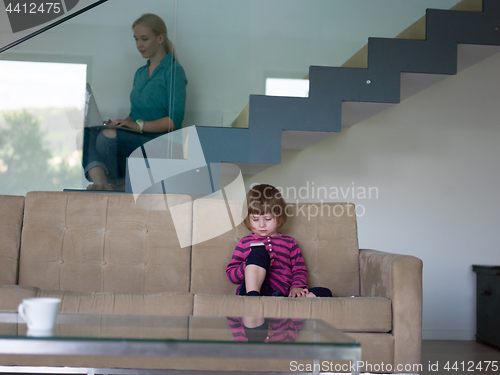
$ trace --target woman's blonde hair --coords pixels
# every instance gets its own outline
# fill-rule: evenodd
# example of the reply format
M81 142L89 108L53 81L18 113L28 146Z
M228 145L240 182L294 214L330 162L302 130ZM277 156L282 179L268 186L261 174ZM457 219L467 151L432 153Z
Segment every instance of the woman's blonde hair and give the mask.
M287 222L286 203L278 189L271 185L265 184L261 184L259 185L253 186L247 194L247 206L248 212L243 224L250 230L252 229L250 225L250 215L260 215L271 214L277 219L277 227L280 228Z
M150 13L142 14L137 20L135 20L132 26L132 29L139 24L147 27L151 29L156 36L163 34L165 38L163 44L164 49L167 54L171 52L177 61L176 51L175 53L175 47L168 37L166 25L162 18L154 14Z

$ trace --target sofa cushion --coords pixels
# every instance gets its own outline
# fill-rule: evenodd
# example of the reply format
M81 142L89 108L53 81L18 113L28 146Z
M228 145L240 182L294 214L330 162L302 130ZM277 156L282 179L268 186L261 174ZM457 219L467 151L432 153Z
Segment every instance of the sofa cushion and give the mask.
M231 258L234 249L239 239L250 232L241 225L234 228L228 215L228 211L224 200L209 199L198 199L193 202L193 236L192 255L191 288L191 293L213 293L234 295L236 290L237 285L230 283L226 276L225 269Z
M134 196L129 194L65 192L29 192L26 198L25 219L23 227L20 260L19 284L39 287L39 289L96 292L151 293L172 291L189 292L190 258L190 247L180 248L177 233L190 237L191 231L191 221L192 209L189 195L141 195L139 205L134 200ZM175 226L169 211L166 199L170 205L177 203L177 215L182 216L181 225Z
M145 315L191 315L193 310L193 297L191 293L177 292L173 292L141 294L102 292L78 292L37 290L36 297L53 297L61 299L60 312L89 313L118 314Z
M308 287L316 287L321 286L329 288L335 297L346 297L360 294L359 277L359 250L355 206L351 203L295 203L290 205L287 209L289 217L287 222L281 230L285 233L295 238L302 251L308 270Z
M343 297L360 294L359 279L359 252L355 211L354 205L349 203L308 203L290 204L287 208L288 221L280 231L295 238L302 251L308 270L308 287L322 286L330 288L334 296ZM208 237L207 232L211 226L207 224L206 213L211 213L211 222L220 224L228 222L227 212L231 210L234 221L236 219L232 207L238 205L228 201L228 209L220 210L218 206L225 205L224 201L217 201L213 199L196 199L193 205L193 235L191 289L192 293L204 293L235 294L237 285L230 283L225 274L225 269L231 258L234 249L239 240L250 233L242 224L212 239L202 242L196 243Z
M102 292L84 292L50 291L44 290L34 287L10 285L8 286L0 286L0 310L17 311L19 305L24 299L38 297L52 297L61 299L60 312L83 313L122 314L141 315L173 315L177 316L192 315L193 309L193 295L189 293L177 292L172 292L141 294Z
M34 287L13 285L5 285L0 287L0 310L14 311L18 311L18 306L24 299L36 297L37 295L38 288Z
M254 316L284 318L311 318L322 319L340 330L352 332L389 332L392 328L392 320L391 303L389 299L373 297L338 298L303 298L273 297L249 297L224 295L196 294L194 300L193 315L210 316Z
M9 285L17 284L19 252L21 236L21 231L23 220L24 204L25 198L21 196L12 196L0 195L0 206L2 212L0 216L0 285Z

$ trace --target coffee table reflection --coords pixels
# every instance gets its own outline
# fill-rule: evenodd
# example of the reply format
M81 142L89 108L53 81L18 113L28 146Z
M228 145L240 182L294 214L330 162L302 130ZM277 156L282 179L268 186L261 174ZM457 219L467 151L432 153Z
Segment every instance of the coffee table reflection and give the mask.
M0 372L13 372L13 365L29 366L30 372L36 372L39 364L51 367L73 366L77 362L81 366L99 368L112 362L105 362L110 358L125 358L123 368L143 368L141 359L156 357L160 359L184 360L184 364L177 369L186 369L191 363L196 370L209 370L215 373L237 367L240 359L243 366L255 363L262 366L271 361L279 361L290 364L285 371L293 371L291 366L315 373L327 365L339 360L345 363L361 361L361 346L355 340L321 320L313 319L298 319L239 317L185 316L170 316L62 313L58 315L53 337L40 338L26 336L26 325L16 312L0 312ZM107 369L106 374L118 373ZM356 368L347 367L356 374ZM202 365L195 365L200 358ZM108 367L118 367L114 363ZM125 369L119 373L128 373ZM136 358L138 365L133 365Z

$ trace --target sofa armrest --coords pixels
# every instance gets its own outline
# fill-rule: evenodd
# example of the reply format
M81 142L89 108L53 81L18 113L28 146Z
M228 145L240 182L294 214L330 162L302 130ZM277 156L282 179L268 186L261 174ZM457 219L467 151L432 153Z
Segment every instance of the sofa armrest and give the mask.
M360 290L361 296L374 297L384 297L392 300L392 332L395 344L394 351L394 365L420 364L421 358L422 323L422 261L418 258L412 256L389 253L365 249L361 249L359 257L360 263Z

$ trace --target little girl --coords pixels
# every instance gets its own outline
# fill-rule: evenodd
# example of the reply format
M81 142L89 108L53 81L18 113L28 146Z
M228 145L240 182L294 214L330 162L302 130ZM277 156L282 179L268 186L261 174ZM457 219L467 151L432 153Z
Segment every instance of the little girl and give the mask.
M253 187L247 194L247 200L248 214L243 224L253 233L240 240L235 249L231 260L226 269L227 276L231 282L240 284L237 290L236 295L259 296L286 296L294 298L301 297L332 297L330 289L319 287L307 289L307 271L301 251L293 237L277 232L287 222L286 204L278 189L270 185L262 184ZM263 242L263 246L252 247L249 245Z

